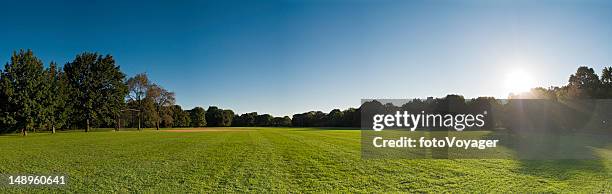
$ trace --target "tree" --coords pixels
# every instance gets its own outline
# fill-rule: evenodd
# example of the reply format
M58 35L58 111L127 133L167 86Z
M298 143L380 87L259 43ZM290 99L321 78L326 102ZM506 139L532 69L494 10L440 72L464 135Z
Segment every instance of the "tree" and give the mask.
M253 112L249 113L245 113L239 116L235 117L233 122L232 125L233 126L243 126L241 127L250 126L255 126L255 117L257 116L257 112Z
M164 108L164 114L162 114L161 119L160 125L165 128L168 128L173 127L174 119L169 111L170 111L169 108Z
M6 88L7 88L9 84L8 79L2 78L4 77L3 72L0 72L0 133L12 132L11 131L15 129L13 128L14 120L11 116L12 112L15 112L11 109L14 108L10 106L9 99Z
M361 120L360 111L354 108L350 108L348 109L343 111L343 116L342 120L343 122L342 126L345 127L360 127L361 123L360 124Z
M138 74L133 77L129 78L126 83L128 88L128 94L127 96L129 101L134 101L137 105L136 109L139 110L138 117L138 130L142 129L141 128L140 123L142 119L142 114L144 109L144 105L143 100L146 97L148 89L150 88L150 82L147 75L143 73L139 74Z
M604 69L602 71L601 79L601 83L605 86L611 87L612 85L612 67L604 67Z
M147 91L147 98L148 98L152 99L153 103L154 103L156 112L157 114L156 129L159 130L159 126L161 122L162 117L164 117L164 113L167 107L174 105L175 101L175 94L172 92L170 92L163 88L155 84L152 84Z
M96 53L90 53L86 52L76 56L73 61L66 64L64 69L69 85L72 89L71 102L74 103L75 117L79 117L85 121L86 131L90 130L91 122L95 122L108 125L114 122L114 118L120 114L121 109L124 105L124 99L127 94L127 87L124 82L125 76L120 70L112 56L108 55L102 56Z
M234 116L234 112L232 110L226 109L228 110L222 110L222 120L220 124L220 126L227 127L231 126Z
M11 62L6 64L0 82L2 90L3 96L7 97L3 115L3 122L15 129L20 129L23 135L26 136L28 130L33 130L35 125L44 114L43 110L44 108L42 101L44 94L42 88L44 88L44 71L42 61L37 58L31 50L20 50L18 53L14 52L11 58Z
M255 125L258 126L270 126L272 125L272 121L273 117L271 115L267 114L262 114L264 115L257 115L255 118Z
M191 118L190 117L189 112L182 110L181 106L179 105L175 105L170 108L172 116L173 121L172 126L175 127L189 127L191 122Z
M604 67L603 71L602 69L601 82L603 90L602 94L602 98L607 99L612 98L612 67Z
M216 127L224 125L223 124L223 110L215 106L210 106L206 112L206 119L208 126Z
M272 120L272 126L281 127L287 127L291 126L291 118L290 118L287 116L283 117L274 117Z
M202 127L207 126L206 111L201 107L196 107L189 111L190 112L191 122L191 127Z
M45 72L45 89L43 89L44 95L43 103L45 108L44 116L42 118L43 122L46 123L45 126L50 128L53 134L54 132L55 134L56 128L60 128L67 124L69 116L71 112L71 105L68 103L70 90L67 82L65 74L57 69L57 65L55 63L51 63L49 67Z
M145 98L141 101L141 105L138 105L137 103L133 103L136 107L141 106L141 111L139 111L140 115L139 120L139 125L141 121L144 128L156 127L157 123L160 119L160 115L158 114L157 113L155 104L152 98Z
M585 66L582 66L577 69L576 73L570 76L569 81L568 87L569 91L569 98L592 98L596 97L597 90L600 86L600 82L599 78L595 73L593 69Z
M328 126L337 127L342 126L343 112L338 109L333 109L326 117L327 122L326 126Z

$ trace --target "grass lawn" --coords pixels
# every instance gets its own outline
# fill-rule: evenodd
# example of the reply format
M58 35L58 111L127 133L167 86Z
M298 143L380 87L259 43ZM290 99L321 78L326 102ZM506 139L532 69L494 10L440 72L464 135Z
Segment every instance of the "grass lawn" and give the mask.
M296 128L213 128L209 131L187 132L178 129L157 131L153 130L110 132L62 132L55 134L31 133L26 137L11 135L0 136L0 174L64 174L69 176L68 185L63 187L14 187L0 186L0 193L15 192L89 192L93 191L112 192L187 192L322 192L329 191L352 192L515 192L612 193L612 160L610 155L604 155L608 159L594 160L521 161L517 160L444 160L422 159L411 160L375 159L362 160L360 156L360 130L328 130Z

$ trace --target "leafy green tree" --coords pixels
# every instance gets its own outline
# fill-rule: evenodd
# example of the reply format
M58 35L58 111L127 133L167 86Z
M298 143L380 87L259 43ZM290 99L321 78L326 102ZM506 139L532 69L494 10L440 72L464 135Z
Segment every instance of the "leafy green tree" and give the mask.
M161 116L161 121L160 125L165 128L169 128L173 126L174 120L174 118L172 116L170 111L170 107L165 107L162 115Z
M337 127L342 126L343 112L338 109L333 109L330 113L326 115L326 126L328 126Z
M281 127L287 127L291 126L291 118L290 118L287 116L283 117L274 117L272 120L272 126Z
M157 114L156 129L159 130L159 126L161 123L162 118L164 118L165 112L167 109L167 107L174 105L175 101L175 94L172 92L170 92L163 88L155 84L152 84L147 91L147 98L151 99L155 107L155 113Z
M71 102L74 103L75 117L79 117L81 121L85 121L85 129L89 132L92 122L109 125L114 122L114 119L119 115L121 110L124 106L124 99L127 94L127 87L124 82L125 76L120 70L112 56L108 55L102 56L96 53L90 53L86 52L76 56L73 61L66 64L64 69L69 85L72 89Z
M603 89L602 94L602 98L603 98L607 99L612 98L612 67L606 67L602 70L601 81L602 87Z
M270 126L272 125L272 121L273 117L271 115L267 114L262 114L264 115L257 115L255 118L255 125L258 126Z
M2 121L13 129L20 129L23 135L27 135L27 131L34 130L35 124L42 117L44 113L43 109L45 108L42 102L44 95L42 88L44 88L44 70L42 61L37 58L31 50L21 50L18 52L14 52L11 58L11 62L6 64L0 82L2 90L3 96L7 97L5 104Z
M604 69L602 71L601 79L601 83L606 86L611 87L612 85L612 67L604 67Z
M45 87L43 91L45 95L43 102L45 109L44 115L42 119L46 127L50 128L50 129L54 134L57 128L62 128L67 124L69 116L71 112L71 105L68 103L70 90L67 82L65 74L57 69L57 65L55 63L51 63L49 67L45 72Z
M149 89L151 84L149 80L147 75L143 73L134 76L128 79L126 83L128 90L128 96L127 94L128 101L132 101L136 103L137 106L133 108L139 110L138 117L138 130L142 129L141 128L140 124L142 120L144 112L145 105L143 101L147 94L148 89Z
M3 72L0 72L0 133L4 133L11 132L14 130L13 126L15 121L12 117L13 107L11 107L9 101L9 97L6 90L5 90L9 84L8 79L2 78L4 77Z
M220 126L228 127L231 126L234 116L234 112L232 110L226 109L227 110L222 110L222 120L220 124Z
M223 110L215 106L210 106L206 112L206 119L208 126L216 127L224 125L223 124Z
M593 69L585 66L582 66L577 69L576 73L570 76L568 86L569 98L595 98L597 91L601 84L599 78L595 73Z
M190 117L189 112L183 110L180 105L175 105L170 108L170 109L172 116L173 121L172 126L175 127L189 127L191 122L191 118Z
M257 112L253 112L249 113L245 113L239 116L235 117L233 122L232 125L233 126L243 126L241 127L250 126L255 126L255 117L257 116Z
M189 111L191 119L191 126L194 127L202 127L207 126L206 111L201 107L196 107Z
M361 123L360 111L354 108L350 108L348 109L343 111L343 116L342 120L343 122L342 126L345 127L360 127Z
M141 105L137 105L137 106L141 106L140 117L142 124L144 124L144 127L148 128L151 127L155 127L160 119L160 115L157 114L156 107L154 102L152 98L146 98L141 101Z

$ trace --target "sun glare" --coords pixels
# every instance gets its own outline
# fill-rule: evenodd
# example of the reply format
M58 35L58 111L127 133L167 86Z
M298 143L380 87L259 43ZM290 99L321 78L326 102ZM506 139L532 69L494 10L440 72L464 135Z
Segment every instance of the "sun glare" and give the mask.
M513 70L515 71L511 71L506 75L505 82L506 90L510 93L518 94L520 93L529 91L531 88L535 86L532 78L526 71L520 70Z

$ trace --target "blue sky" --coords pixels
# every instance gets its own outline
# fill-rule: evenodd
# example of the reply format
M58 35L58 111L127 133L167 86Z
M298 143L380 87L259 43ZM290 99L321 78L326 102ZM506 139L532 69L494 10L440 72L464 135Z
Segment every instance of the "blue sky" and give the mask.
M286 115L313 110L329 111L334 108L357 107L361 98L414 98L458 93L468 97L487 96L506 97L508 93L508 80L525 80L516 76L508 78L509 72L520 71L531 80L530 85L546 86L566 84L569 75L580 65L592 66L599 73L603 67L612 65L612 1L373 1L363 0L295 1L80 1L37 2L3 1L0 6L0 62L7 63L13 50L30 47L46 64L53 60L63 65L83 50L113 55L123 71L130 76L145 71L151 79L176 93L178 103L185 108L215 105L241 113L254 111L276 115Z

